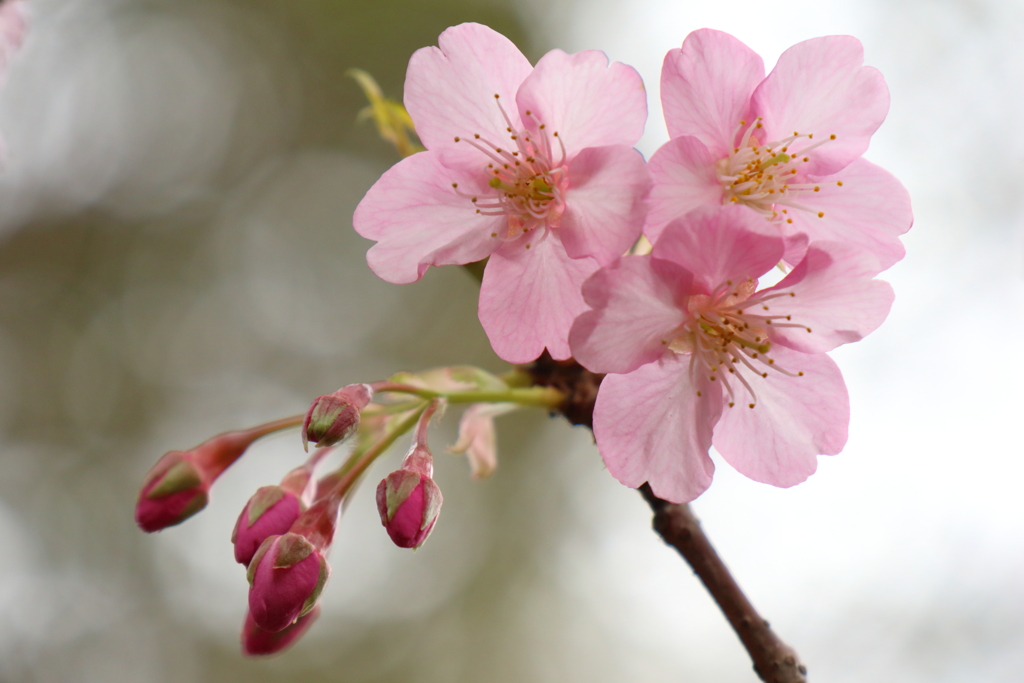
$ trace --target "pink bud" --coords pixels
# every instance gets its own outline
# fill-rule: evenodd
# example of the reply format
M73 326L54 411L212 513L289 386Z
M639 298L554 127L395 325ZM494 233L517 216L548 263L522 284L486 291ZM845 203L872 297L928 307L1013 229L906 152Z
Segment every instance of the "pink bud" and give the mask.
M236 561L248 567L259 546L270 536L286 534L301 513L301 505L297 496L279 486L267 486L259 488L249 500L239 516L230 539L234 545L234 553Z
M145 532L153 532L180 523L206 507L210 487L219 475L240 457L257 438L279 428L279 421L248 430L228 432L216 436L188 451L171 451L162 456L146 476L137 501L136 522Z
M138 526L146 532L154 532L179 523L195 514L205 507L208 501L209 484L201 468L192 460L191 453L172 451L163 456L151 470L144 481L137 503L135 515Z
M255 623L264 630L274 632L282 631L301 617L312 611L329 575L329 566L319 551L304 537L296 533L291 532L278 536L272 536L266 539L256 552L248 567L249 593L249 609Z
M400 548L417 548L424 543L431 532L439 514L443 498L439 488L428 474L422 474L412 469L403 468L393 472L380 482L377 489L376 498L381 520L393 542Z
M344 387L333 393L319 397L313 401L304 420L302 431L304 447L310 442L322 447L332 446L349 438L359 426L360 412L369 402L372 396L372 389L367 384L352 384Z
M277 654L287 649L302 636L319 616L320 606L315 606L310 612L282 630L275 632L268 631L259 627L254 620L251 613L247 613L241 635L242 650L244 654L251 656L259 656Z

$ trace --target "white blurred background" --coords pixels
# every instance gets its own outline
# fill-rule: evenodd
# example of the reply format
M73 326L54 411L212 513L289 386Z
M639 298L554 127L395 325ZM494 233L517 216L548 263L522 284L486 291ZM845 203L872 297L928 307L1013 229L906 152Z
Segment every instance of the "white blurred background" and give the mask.
M666 138L657 97L661 58L693 29L707 26L731 32L772 63L786 46L831 32L857 35L891 87L892 108L866 157L895 173L912 192L916 217L905 260L886 274L898 293L889 321L867 340L835 353L850 386L853 413L849 446L803 485L784 491L747 481L720 461L714 486L693 505L708 533L756 605L803 657L813 681L995 683L1024 681L1024 514L1022 507L1024 375L1016 347L1024 338L1024 125L1024 3L989 0L731 2L536 0L516 5L489 0L30 0L31 31L0 92L0 128L8 150L0 185L0 650L0 680L13 682L154 683L185 681L505 682L540 681L746 682L757 680L738 641L685 563L651 533L649 509L605 472L588 433L537 412L499 420L500 466L492 480L470 482L466 462L443 452L453 438L454 410L433 442L446 506L433 537L415 554L395 549L382 531L367 485L343 520L320 622L293 651L272 660L243 660L236 644L248 586L227 541L238 510L256 487L273 482L303 458L294 433L262 443L222 479L206 512L180 527L147 537L131 521L136 487L151 463L166 450L191 446L216 432L303 410L311 398L346 383L445 364L470 363L501 371L475 318L476 283L460 269L433 270L417 285L397 287L376 280L365 266L366 243L350 229L357 200L396 156L356 115L364 100L344 69L364 67L398 98L408 56L452 23L479 20L511 36L534 61L549 48L598 49L641 70L653 112L641 148L649 156ZM398 461L397 451L373 472L381 476Z

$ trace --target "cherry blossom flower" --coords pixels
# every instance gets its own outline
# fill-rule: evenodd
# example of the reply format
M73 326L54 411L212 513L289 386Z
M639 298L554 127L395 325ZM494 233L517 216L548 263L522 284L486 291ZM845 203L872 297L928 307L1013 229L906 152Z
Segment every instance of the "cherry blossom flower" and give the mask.
M574 318L586 308L580 293L581 282L632 246L642 229L650 183L644 160L632 146L640 139L646 119L646 101L642 80L633 68L609 60L601 51L585 51L571 55L555 49L542 57L534 68L507 38L484 26L470 23L448 28L439 38L439 46L420 49L409 60L404 101L427 151L409 156L385 173L356 208L353 225L360 235L378 241L368 252L368 264L379 277L396 284L417 281L429 266L471 263L489 257L481 287L478 316L497 354L509 362L527 362L539 356L546 346L555 359L569 358L567 335Z
M913 223L908 193L892 175L861 157L888 110L889 94L880 72L864 65L861 42L851 36L828 36L800 42L783 53L772 73L765 77L762 59L745 45L726 33L704 29L690 33L680 49L670 50L664 61L661 83L663 109L671 140L652 156L649 167L654 183L645 233L654 242L670 221L702 205L735 203L779 226L784 236L841 241L876 253L882 270L900 260L905 253L899 238ZM808 239L790 240L786 262L798 262Z
M757 280L778 263L785 249L783 237L769 223L747 221L743 207L705 207L667 225L650 255L626 257L587 280L582 291L591 309L576 321L569 336L576 359L591 371L609 373L602 382L594 411L594 431L599 449L610 472L623 483L635 488L647 481L658 496L677 503L692 500L709 486L714 468L708 452L712 445L736 470L758 481L785 487L800 483L815 471L817 454L837 454L846 443L849 414L848 395L838 367L824 352L867 335L884 321L893 298L889 284L872 279L879 269L874 255L838 242L811 242L802 261L777 285L757 291Z

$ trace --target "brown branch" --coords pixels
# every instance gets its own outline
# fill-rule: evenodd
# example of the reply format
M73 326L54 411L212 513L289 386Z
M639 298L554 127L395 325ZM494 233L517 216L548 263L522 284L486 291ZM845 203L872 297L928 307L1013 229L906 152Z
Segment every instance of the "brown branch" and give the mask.
M755 671L765 683L807 683L807 668L800 662L795 650L783 642L771 629L768 621L760 616L735 580L703 531L699 522L688 504L675 504L656 497L647 483L638 489L654 513L653 529L688 562L714 599L734 629L753 661Z
M807 683L807 671L794 650L783 642L771 629L768 622L757 613L702 530L699 522L687 504L674 504L657 497L646 483L638 489L654 513L653 527L666 543L677 550L697 574L732 626L752 659L755 671L764 683ZM545 352L536 362L524 368L538 385L555 387L568 396L558 411L573 424L592 428L594 402L603 376L588 371L573 360L555 361Z

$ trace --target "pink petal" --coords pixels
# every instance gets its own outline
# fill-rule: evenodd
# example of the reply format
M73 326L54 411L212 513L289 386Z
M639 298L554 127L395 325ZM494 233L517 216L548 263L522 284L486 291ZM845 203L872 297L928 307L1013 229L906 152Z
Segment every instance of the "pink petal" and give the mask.
M0 6L0 78L1 78L13 54L21 46L26 32L25 3L21 0L6 0Z
M608 374L601 384L594 412L594 432L599 451L610 473L627 486L635 488L648 481L657 496L676 503L688 502L701 494L711 483L714 466L708 454L714 425L722 411L720 387L711 385L699 373L697 386L691 381L688 357L669 353L660 360L643 366L628 374Z
M504 107L517 129L521 128L514 100L517 90L532 70L530 63L512 42L502 35L485 26L474 23L464 23L445 30L438 38L439 47L426 47L416 51L410 59L404 90L404 102L415 124L417 134L428 149L445 151L445 159L458 158L464 161L480 161L481 153L465 143L454 144L454 136L470 136L477 132L495 143L506 140L508 126L493 96L499 94Z
M735 407L725 407L714 432L714 446L726 461L746 477L785 488L801 482L815 472L818 454L837 454L848 440L849 400L839 367L825 354L805 354L775 346L771 355L779 366L793 372L803 371L804 377L790 377L770 370L767 379L756 376L749 379L757 395L756 407L751 409L738 401Z
M430 265L464 264L484 259L499 243L490 235L503 229L507 220L502 216L484 216L476 213L469 199L456 195L451 182L457 182L469 192L473 192L479 179L471 174L461 173L442 166L432 152L421 152L403 160L387 171L371 188L357 207L353 219L354 229L363 237L379 241L368 251L367 260L373 272L388 282L403 284L417 281Z
M723 192L715 167L716 160L701 141L691 135L674 138L661 147L651 158L648 167L653 183L649 201L650 210L647 216L644 232L652 242L657 240L666 224L696 208L707 205L718 205L722 203Z
M826 139L833 134L838 137L813 151L804 173L827 176L840 170L864 153L875 130L880 126L888 111L889 95L884 79L876 69L863 66L863 48L858 40L850 36L827 36L798 43L784 52L773 70L753 93L752 104L756 114L764 118L765 143L783 139L796 132L815 135L811 143ZM804 139L792 146L797 153L809 142Z
M863 159L857 159L835 175L809 178L807 182L818 183L820 192L800 194L799 202L813 209L814 213L795 210L788 211L793 224L780 223L788 234L803 232L812 240L833 240L855 245L876 255L883 271L903 258L905 250L898 237L911 228L913 218L909 194L899 181L888 172ZM825 215L820 218L815 214L822 211Z
M583 297L593 309L582 314L573 324L569 339L573 356L585 367L594 372L628 373L661 357L672 334L686 319L685 306L692 279L688 271L671 262L655 259L648 255L623 257L618 262L595 273L583 286Z
M669 135L673 138L684 135L696 136L717 158L725 157L735 142L734 135L741 121L751 122L750 95L764 77L764 66L760 57L737 39L725 33L709 29L702 29L689 34L680 49L670 50L664 61L661 78L661 98Z
M511 363L524 363L536 359L546 347L553 358L560 360L570 357L568 336L573 320L587 308L581 293L582 283L599 268L593 258L571 259L566 253L557 230L549 230L545 238L535 234L504 245L492 254L484 273L479 302L479 317L494 350L499 357Z
M566 148L567 158L571 159L585 147L616 145L634 146L642 135L647 116L646 92L639 74L633 68L618 62L610 63L604 52L589 50L570 55L560 50L552 50L542 57L534 70L523 83L517 96L518 109L523 121L532 128L536 125L526 111L530 111L550 133L557 132Z
M460 420L458 441L447 449L453 453L466 455L471 467L471 476L475 479L486 478L492 475L497 466L496 433L494 422L494 417L517 410L519 406L509 403L499 403L495 404L472 404L463 414Z
M617 145L613 146L587 148L573 158L568 167L569 187L565 197L565 210L561 218L560 234L567 253L573 258L592 256L603 265L610 263L627 251L639 238L647 210L646 198L651 184L645 161L638 151L630 147Z
M895 295L887 282L872 279L878 272L877 262L871 253L838 242L811 242L805 257L786 278L765 292L789 292L795 296L784 296L765 303L772 315L790 315L791 322L811 329L772 327L770 336L772 340L806 353L822 353L842 344L859 340L877 328L888 314Z
M656 258L670 260L693 272L695 285L707 293L728 280L737 282L750 278L757 279L778 264L784 252L784 242L777 229L745 207L733 206L714 206L699 208L668 224L654 246L652 253Z
M783 261L787 264L797 264L805 257L810 241L809 237L803 232L791 232L786 228L790 226L779 223L775 223L781 229L786 242L786 246Z

